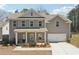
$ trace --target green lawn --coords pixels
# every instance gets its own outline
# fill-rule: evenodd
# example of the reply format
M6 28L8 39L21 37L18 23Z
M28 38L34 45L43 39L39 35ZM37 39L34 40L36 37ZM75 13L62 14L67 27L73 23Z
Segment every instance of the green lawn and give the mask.
M76 45L74 46L79 47L79 33L77 34L73 34L71 40L71 44Z

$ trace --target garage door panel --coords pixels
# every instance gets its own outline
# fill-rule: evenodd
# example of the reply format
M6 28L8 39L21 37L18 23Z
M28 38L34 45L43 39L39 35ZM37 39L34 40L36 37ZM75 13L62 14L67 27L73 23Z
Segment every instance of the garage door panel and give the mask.
M57 42L62 41L66 41L66 34L48 34L48 40L51 42Z

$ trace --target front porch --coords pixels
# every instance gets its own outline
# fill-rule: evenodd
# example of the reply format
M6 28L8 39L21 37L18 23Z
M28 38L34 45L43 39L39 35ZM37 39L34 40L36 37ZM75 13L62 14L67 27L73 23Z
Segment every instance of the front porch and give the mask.
M16 45L18 45L27 44L28 42L28 44L32 41L36 43L48 43L47 36L47 29L45 28L41 29L16 29L14 30L15 34L15 39Z

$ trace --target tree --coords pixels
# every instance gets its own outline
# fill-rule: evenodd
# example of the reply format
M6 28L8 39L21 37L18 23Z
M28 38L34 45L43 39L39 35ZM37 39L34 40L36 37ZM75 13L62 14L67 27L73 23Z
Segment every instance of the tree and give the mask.
M24 9L20 12L25 12L29 9Z
M68 14L68 18L72 21L71 28L72 32L79 32L79 5L76 5L78 6L74 6L76 7L72 9Z

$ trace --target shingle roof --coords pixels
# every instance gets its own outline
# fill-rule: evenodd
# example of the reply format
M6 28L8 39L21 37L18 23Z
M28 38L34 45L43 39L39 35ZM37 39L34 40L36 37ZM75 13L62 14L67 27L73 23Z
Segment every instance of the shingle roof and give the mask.
M30 10L26 10L28 11L24 13L25 12L15 13L13 14L8 17L8 19L12 19L21 18L27 18L38 17L42 17L42 18L44 17L39 14L39 13L32 9L28 9Z
M27 10L27 12L23 12L15 13L9 16L8 19L13 19L22 18L26 18L30 17L28 18L39 17L44 17L47 23L49 20L51 20L58 16L62 18L64 20L69 23L73 22L72 21L61 15L53 15L47 14L44 12L45 13L41 12L41 13L36 11L32 9L28 9L30 10ZM32 14L33 14L33 15L32 16Z
M54 19L54 18L59 16L60 17L65 21L67 22L65 23L72 23L72 21L65 17L61 15L56 14L58 15L44 15L43 13L43 17L44 16L47 23L49 23L49 21Z

